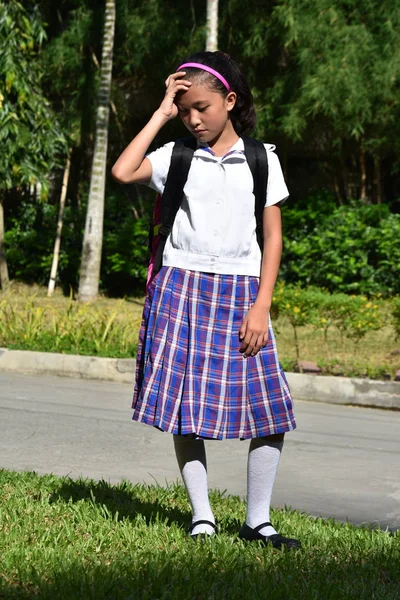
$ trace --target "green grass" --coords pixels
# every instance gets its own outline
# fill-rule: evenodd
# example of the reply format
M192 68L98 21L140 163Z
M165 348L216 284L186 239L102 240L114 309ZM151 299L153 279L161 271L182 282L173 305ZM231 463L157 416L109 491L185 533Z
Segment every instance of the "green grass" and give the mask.
M245 506L239 498L212 492L211 499L220 528L219 536L202 543L191 540L185 532L191 518L184 489L177 484L166 488L122 483L114 487L103 481L77 480L0 470L0 598L9 600L38 598L51 600L122 599L218 600L222 599L317 600L398 600L400 596L399 580L400 564L400 531L394 534L310 517L292 510L274 511L272 517L279 531L302 539L303 549L297 553L281 552L255 544L246 544L236 539L236 532L245 515Z

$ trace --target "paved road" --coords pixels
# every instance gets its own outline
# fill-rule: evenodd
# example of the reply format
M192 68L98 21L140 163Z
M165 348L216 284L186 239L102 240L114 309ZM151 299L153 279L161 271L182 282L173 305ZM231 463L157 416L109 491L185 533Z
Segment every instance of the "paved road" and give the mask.
M50 377L0 373L0 467L77 477L81 474L97 479L103 478L113 483L125 478L133 482L163 483L178 480L179 474L175 461L170 435L131 421L131 385ZM329 516L358 523L372 523L393 529L400 528L400 412L396 412L302 402L296 404L298 429L287 436L273 497L273 506L292 506L313 515ZM242 496L246 495L246 459L248 442L230 441L207 441L210 486Z

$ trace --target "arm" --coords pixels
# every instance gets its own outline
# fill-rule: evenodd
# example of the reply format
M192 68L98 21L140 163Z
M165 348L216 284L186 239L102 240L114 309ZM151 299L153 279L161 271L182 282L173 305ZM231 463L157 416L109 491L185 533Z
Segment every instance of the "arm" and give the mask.
M188 80L182 79L184 72L178 72L169 76L166 81L166 91L165 96L160 106L146 125L127 147L122 153L112 168L112 175L119 183L148 183L152 175L152 167L150 162L144 155L157 134L166 123L177 116L178 110L175 102L175 98L177 94L188 90L191 84Z
M264 247L259 290L256 302L255 303L269 313L271 305L274 288L279 270L282 252L282 235L281 210L277 205L264 208L263 219Z
M264 246L259 289L257 297L254 304L247 314L240 329L239 336L242 343L240 349L244 357L255 356L263 345L264 346L268 340L268 331L269 311L271 306L274 287L279 270L282 250L282 239L281 212L279 206L271 206L264 209L263 218Z

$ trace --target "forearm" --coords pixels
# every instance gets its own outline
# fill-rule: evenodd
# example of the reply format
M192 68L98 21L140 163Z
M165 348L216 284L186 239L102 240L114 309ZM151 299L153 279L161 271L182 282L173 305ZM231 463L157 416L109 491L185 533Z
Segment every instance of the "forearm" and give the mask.
M130 143L118 158L112 169L112 174L115 179L122 183L127 183L135 181L134 175L141 165L148 149L155 137L168 120L158 109L146 125L134 139Z
M280 210L278 207L271 207L264 210L264 240L263 255L261 269L259 290L255 304L259 307L269 312L271 306L274 289L279 270L282 252L282 236Z
M248 312L242 323L239 333L241 344L239 351L246 357L256 355L260 348L266 345L268 341L269 323L269 315L274 287L279 268L282 249L282 238L279 227L275 226L264 232L264 246L259 289L257 297L255 302ZM278 224L277 220L273 218L272 221Z
M256 304L268 311L269 311L271 306L273 293L279 269L282 251L282 237L275 236L268 239L264 244L264 251L263 255L259 289L256 301Z

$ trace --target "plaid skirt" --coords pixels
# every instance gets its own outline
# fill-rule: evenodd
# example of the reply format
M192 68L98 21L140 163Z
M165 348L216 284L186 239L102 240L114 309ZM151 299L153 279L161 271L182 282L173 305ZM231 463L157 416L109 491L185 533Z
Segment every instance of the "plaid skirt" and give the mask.
M256 356L245 359L239 351L239 331L242 321L256 299L259 282L258 278L250 276L212 274L163 266L149 287L145 303L139 339L133 409L133 419L175 434L215 439L234 438L246 439L290 431L296 427L288 384L278 360L274 335L270 322L268 343Z

